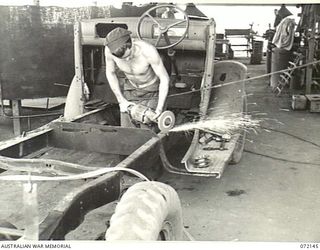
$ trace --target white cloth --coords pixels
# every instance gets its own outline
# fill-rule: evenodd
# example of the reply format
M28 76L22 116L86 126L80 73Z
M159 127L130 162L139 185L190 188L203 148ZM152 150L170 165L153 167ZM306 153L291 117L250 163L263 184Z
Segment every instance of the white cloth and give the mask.
M295 20L289 16L285 18L279 23L279 24L276 29L276 33L275 34L272 42L276 47L280 49L291 50L293 44L295 28Z

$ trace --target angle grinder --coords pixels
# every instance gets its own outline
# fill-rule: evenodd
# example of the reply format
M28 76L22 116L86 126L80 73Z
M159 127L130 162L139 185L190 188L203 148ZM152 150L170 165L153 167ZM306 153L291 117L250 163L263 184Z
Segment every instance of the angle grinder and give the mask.
M152 122L157 123L158 127L160 131L165 133L172 129L175 124L175 117L173 113L173 112L167 110L167 111L162 112L160 116L155 120L155 121L151 119L157 114L152 109L146 106L140 104L136 104L134 105L130 105L128 108L128 112L131 118L134 120L145 124L152 123Z

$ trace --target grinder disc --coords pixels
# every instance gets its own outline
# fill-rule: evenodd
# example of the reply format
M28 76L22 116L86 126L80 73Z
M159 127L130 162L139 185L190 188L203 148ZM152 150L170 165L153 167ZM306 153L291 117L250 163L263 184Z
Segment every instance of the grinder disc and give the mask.
M162 133L163 131L164 133L169 132L169 130L173 128L175 124L175 114L174 116L173 112L166 110L168 111L164 111L159 117L158 120L158 127Z

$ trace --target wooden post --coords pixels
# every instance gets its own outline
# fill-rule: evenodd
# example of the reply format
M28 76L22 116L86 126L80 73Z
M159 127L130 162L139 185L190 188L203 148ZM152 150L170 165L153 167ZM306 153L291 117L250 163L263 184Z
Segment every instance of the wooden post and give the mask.
M308 63L313 62L314 58L315 46L315 24L316 24L315 20L314 7L312 6L310 10L310 19L309 17L311 29L310 35L308 39L308 43L307 58L306 63ZM306 69L306 94L311 94L312 77L313 65L309 65Z
M83 70L83 66L82 62L83 58L82 50L81 37L81 26L80 22L77 22L74 26L74 54L75 72L75 76L77 81L81 84L84 82ZM82 88L83 90L83 85Z
M91 49L90 54L90 79L93 85L94 81L94 76L95 70L94 66L95 68L94 61L94 49Z
M13 125L14 135L17 136L21 135L21 124L19 116L20 116L21 104L21 100L11 100L12 113L13 117Z
M308 42L308 48L307 63L309 63L313 61L314 55L315 39L314 34L315 36L314 28L312 28L311 35ZM313 65L308 65L306 69L306 94L311 94L312 76L313 69Z

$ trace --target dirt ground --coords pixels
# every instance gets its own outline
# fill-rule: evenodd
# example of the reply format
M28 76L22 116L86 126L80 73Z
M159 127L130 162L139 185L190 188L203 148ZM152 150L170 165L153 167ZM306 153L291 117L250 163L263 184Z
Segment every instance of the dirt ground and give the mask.
M319 152L320 142L319 124L320 120L319 113L311 113L307 111L291 111L290 102L288 95L277 97L273 94L268 86L268 77L247 82L246 89L248 96L248 109L254 118L262 119L261 127L255 134L253 131L248 134L243 157L239 164L228 166L221 179L198 177L183 176L166 173L159 180L167 183L177 190L182 204L184 225L187 230L196 240L203 241L288 241L312 242L319 241L320 235L318 228L320 221L318 214L320 207L319 191L320 167L320 156ZM85 240L96 239L106 226L107 219L114 208L114 203L89 213L82 226L67 236L68 240ZM0 139L4 140L13 136L10 121L0 118ZM248 77L265 74L266 68L265 64L255 65L249 65L244 61L248 68Z

